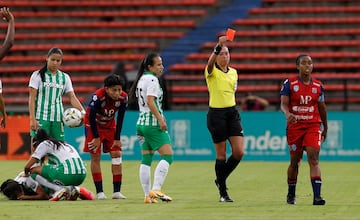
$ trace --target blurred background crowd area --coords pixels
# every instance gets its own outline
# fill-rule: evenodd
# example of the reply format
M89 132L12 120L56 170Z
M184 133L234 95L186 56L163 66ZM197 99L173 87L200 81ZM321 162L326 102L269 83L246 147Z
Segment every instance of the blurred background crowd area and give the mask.
M280 101L279 90L284 79L297 73L295 59L300 53L306 53L312 56L314 64L314 75L325 84L327 106L330 111L356 111L360 109L360 1L356 0L173 0L85 0L2 0L0 5L9 7L15 17L16 26L15 44L0 64L0 75L3 85L3 93L7 110L11 114L26 114L28 110L28 84L31 73L45 64L47 51L52 47L60 47L64 53L61 70L70 74L75 91L81 102L85 103L96 89L102 86L104 77L110 73L119 74L126 78L128 89L134 79L139 65L147 52L160 52L166 70L161 80L166 92L165 109L172 110L206 110L208 105L208 94L203 73L207 60L220 36L229 28L236 29L235 40L227 44L231 53L231 66L237 69L239 76L237 98L238 104L249 93L266 99L269 104L265 110L278 110ZM0 22L2 40L5 36L7 26L6 22Z

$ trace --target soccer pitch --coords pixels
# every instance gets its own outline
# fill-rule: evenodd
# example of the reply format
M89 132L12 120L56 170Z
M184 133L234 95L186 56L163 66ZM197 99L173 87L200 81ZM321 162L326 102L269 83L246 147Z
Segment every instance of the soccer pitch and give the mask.
M182 219L275 219L314 219L339 220L360 219L360 177L359 173L360 163L346 162L322 162L321 165L323 181L322 194L326 201L326 206L312 206L312 191L309 179L309 165L304 161L300 168L297 189L297 204L292 206L286 204L285 200L287 191L286 174L288 162L249 162L244 159L228 180L229 195L236 201L232 203L219 203L217 189L214 184L214 161L200 162L175 161L171 167L163 189L166 193L172 197L173 201L169 203L160 202L156 204L143 204L144 196L139 181L138 173L139 161L124 161L123 168L123 178L122 193L129 198L121 200L65 201L56 202L42 201L9 201L1 195L0 200L0 219L25 219L29 220L48 219L54 220L59 219L107 219ZM0 161L1 170L0 181L15 177L23 168L25 161ZM102 166L105 195L111 198L112 188L112 181L110 165L110 161L103 161ZM89 161L87 161L88 175L83 185L94 192L94 188L89 167ZM153 167L158 162L154 161Z

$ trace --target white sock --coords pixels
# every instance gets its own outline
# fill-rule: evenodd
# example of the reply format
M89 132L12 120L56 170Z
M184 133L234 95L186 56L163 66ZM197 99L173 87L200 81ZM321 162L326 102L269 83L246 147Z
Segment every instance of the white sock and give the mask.
M140 182L142 186L145 196L147 196L149 194L151 185L151 167L147 165L141 164L140 167L139 172Z
M41 185L49 188L50 189L54 190L55 192L61 190L63 187L50 182L46 179L43 177L39 175L36 175L35 180Z
M163 184L167 175L170 164L166 161L161 159L157 166L155 170L154 179L153 190L161 190Z

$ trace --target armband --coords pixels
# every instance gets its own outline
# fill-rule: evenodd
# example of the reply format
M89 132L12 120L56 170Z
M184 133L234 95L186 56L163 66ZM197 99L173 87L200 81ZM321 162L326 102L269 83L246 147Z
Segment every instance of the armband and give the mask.
M221 46L218 44L217 44L214 49L213 53L216 55L219 55L222 48L222 46Z

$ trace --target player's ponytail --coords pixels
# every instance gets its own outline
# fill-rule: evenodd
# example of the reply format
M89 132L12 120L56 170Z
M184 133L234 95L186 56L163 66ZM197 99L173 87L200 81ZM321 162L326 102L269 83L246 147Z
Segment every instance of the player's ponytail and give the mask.
M154 65L154 58L161 56L157 53L149 53L141 62L140 66L138 70L137 75L129 91L129 102L131 103L136 102L137 98L136 97L136 90L137 84L144 72L149 70L148 68L149 64L150 66Z

